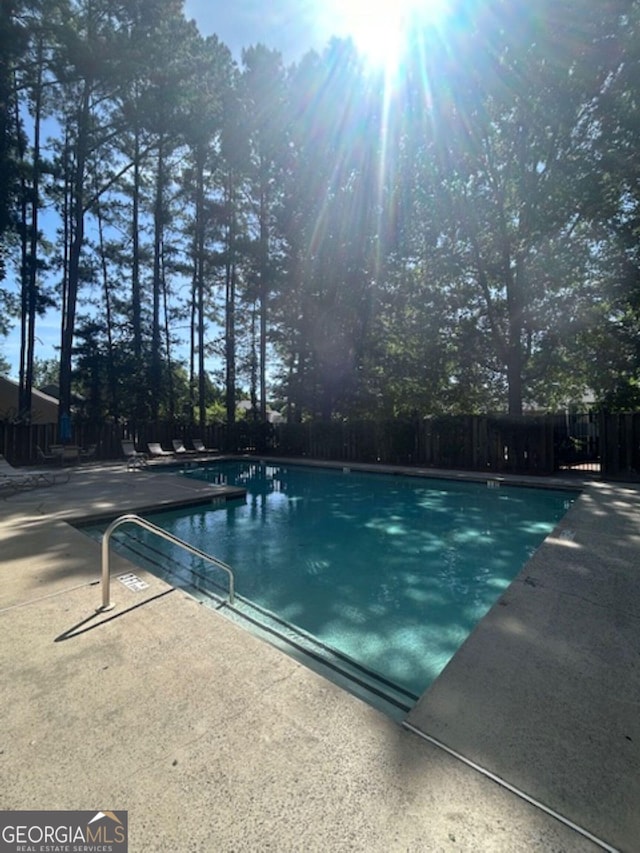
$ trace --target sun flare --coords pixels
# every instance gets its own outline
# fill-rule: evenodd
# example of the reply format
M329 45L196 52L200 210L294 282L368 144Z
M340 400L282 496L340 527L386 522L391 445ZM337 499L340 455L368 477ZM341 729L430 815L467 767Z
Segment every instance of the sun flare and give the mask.
M342 0L335 8L335 20L340 29L352 38L357 49L371 65L376 66L392 73L401 65L405 50L413 30L419 27L436 27L447 14L451 0Z

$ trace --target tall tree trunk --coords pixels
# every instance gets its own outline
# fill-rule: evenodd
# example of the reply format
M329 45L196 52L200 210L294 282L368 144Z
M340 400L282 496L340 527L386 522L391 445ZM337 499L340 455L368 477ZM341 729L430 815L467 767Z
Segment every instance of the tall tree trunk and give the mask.
M260 415L257 396L258 374L258 356L256 346L256 320L257 308L255 300L251 312L251 326L250 333L251 337L250 364L250 391L251 413L252 420L257 421ZM264 419L266 420L266 414Z
M523 306L522 301L524 270L524 260L517 258L515 271L511 270L508 278L507 295L509 339L507 351L508 409L509 415L521 415L523 408L523 374L525 359L523 348Z
M69 270L70 248L72 236L71 215L73 204L73 193L70 163L70 153L69 132L67 127L65 131L65 141L63 153L63 189L62 212L61 210L63 235L62 260L61 303L61 316L65 317L69 284ZM60 380L58 375L58 385Z
M145 399L146 399L145 366L143 358L142 331L142 305L140 274L140 213L141 173L140 131L136 124L134 131L134 144L131 233L132 243L131 289L132 303L132 322L134 369L136 376L135 389L134 412L136 424L143 420L146 412Z
M36 324L38 287L37 281L38 265L39 214L40 176L40 145L42 98L43 44L40 38L37 49L37 76L35 86L34 113L33 180L32 178L31 225L28 285L28 325L27 348L24 379L24 392L23 408L31 418L34 365L35 339L35 328Z
M69 416L71 409L71 363L80 272L80 261L84 238L84 192L85 170L88 148L91 84L85 79L81 98L78 120L78 131L75 154L74 174L72 184L73 193L72 216L70 232L71 237L66 298L62 320L60 363L60 416Z
M153 262L152 308L151 375L152 414L154 420L158 420L160 407L162 379L161 336L160 321L160 302L162 285L161 280L161 262L164 220L164 168L164 141L162 136L159 141L156 181L156 194L154 206L154 239Z
M236 267L234 262L228 262L226 266L226 281L225 296L226 306L225 329L225 360L226 368L225 372L226 386L225 400L226 404L226 420L228 425L235 424L236 402L236 326L235 315Z
M195 227L197 274L197 315L198 383L198 402L199 426L202 436L206 425L205 372L205 347L204 330L205 326L204 291L204 248L205 238L204 215L204 152L199 152L197 167L196 207L196 222Z
M109 398L109 411L117 422L119 415L119 403L115 373L115 351L113 339L113 331L112 310L107 261L104 240L104 231L101 205L98 200L96 204L96 214L98 227L99 249L101 264L107 340L107 353L108 357L106 366L107 376L107 386Z
M172 352L169 309L169 297L166 278L164 247L164 242L161 249L160 267L161 277L163 312L165 339L167 382L168 416L172 422L175 417L175 398L174 381L172 359Z
M259 322L260 326L259 339L260 421L266 422L267 397L266 392L266 356L267 334L267 307L269 287L269 225L267 219L269 206L268 201L268 192L263 186L260 198L260 315Z
M236 333L235 310L236 287L235 242L235 192L233 176L229 176L227 185L226 202L228 214L226 248L225 279L225 335L226 421L228 426L235 424L236 400Z
M192 270L190 311L189 342L189 408L190 412L189 416L191 423L193 420L193 414L197 405L196 396L196 364L197 318L198 314L197 305L197 281L198 277L197 260L195 246L195 236L194 238L194 250Z
M13 147L19 143L20 125L12 114L11 105L16 105L16 117L19 113L16 94L15 58L12 54L11 48L14 38L15 18L18 4L13 0L0 0L0 153L0 237L12 227L13 213L14 168L13 159ZM4 278L5 274L3 241L0 241L0 281Z
M17 94L17 80L14 72L14 105L18 155L22 166L20 180L20 221L19 228L21 256L20 271L21 314L20 341L19 384L18 407L18 416L22 417L31 410L25 395L27 351L28 345L30 316L29 309L29 242L28 203L29 191L27 187L27 179L26 144L24 136L20 132L19 100Z

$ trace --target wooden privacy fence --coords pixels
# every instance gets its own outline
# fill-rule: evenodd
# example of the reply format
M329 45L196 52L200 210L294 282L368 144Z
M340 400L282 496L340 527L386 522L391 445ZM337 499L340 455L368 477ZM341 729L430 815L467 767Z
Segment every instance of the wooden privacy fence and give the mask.
M554 424L549 418L470 416L445 417L377 422L370 421L338 423L280 424L275 429L271 449L282 455L351 462L366 462L489 471L545 474L554 471Z
M622 414L609 414L601 419L600 428L601 468L603 477L614 479L619 478L633 480L640 478L640 413L624 413Z
M188 448L193 437L201 438L207 446L228 453L253 453L344 462L382 463L448 469L460 469L496 473L549 474L559 470L582 469L610 478L640 479L640 414L591 414L513 417L497 415L450 416L379 421L319 422L274 425L243 421L231 425L208 425L205 430L180 422L160 422L153 424L90 424L77 421L73 423L71 442L85 448L96 444L98 460L122 458L121 443L122 438L132 438L140 450L145 450L148 441L158 441L169 450L173 438L182 438ZM0 422L0 452L15 464L37 463L37 445L46 451L50 445L59 441L55 425L31 426Z
M146 450L148 441L159 441L166 449L172 449L172 438L182 438L188 448L192 437L202 438L206 447L223 449L225 427L210 424L204 431L181 424L162 422L154 425L146 424L141 425L105 423L98 425L77 420L73 420L70 439L66 442L84 449L96 444L96 459L103 460L122 458L121 439L133 439L140 450ZM62 443L56 424L32 425L16 424L0 421L0 452L14 464L33 464L38 461L37 446L46 452L52 444ZM239 446L247 441L239 429L233 436Z

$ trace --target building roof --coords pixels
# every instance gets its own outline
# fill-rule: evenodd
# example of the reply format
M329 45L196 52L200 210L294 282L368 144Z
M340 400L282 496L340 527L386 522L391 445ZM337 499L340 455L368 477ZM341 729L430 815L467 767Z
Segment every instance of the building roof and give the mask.
M19 404L19 385L8 377L0 376L0 420L13 421L20 419ZM31 423L38 424L57 423L59 405L58 400L33 388L32 397Z

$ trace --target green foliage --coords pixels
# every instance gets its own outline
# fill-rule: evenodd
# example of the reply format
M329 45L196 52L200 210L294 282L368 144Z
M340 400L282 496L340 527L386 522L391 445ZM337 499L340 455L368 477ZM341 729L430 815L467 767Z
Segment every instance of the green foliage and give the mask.
M39 388L49 385L59 385L59 364L57 360L53 359L40 359L36 358L34 361L33 380L34 387Z
M26 39L18 20L24 4L18 0L0 0L0 281L4 280L6 273L6 259L12 233L17 228L20 195L18 151L22 143L22 129L16 119L16 96L13 70L26 47Z
M0 112L0 251L10 269L30 263L11 239L20 192L33 192L37 180L59 219L51 267L36 270L34 323L54 275L64 309L60 385L83 396L86 417L148 420L164 414L186 420L235 419L236 386L245 386L257 413L265 409L271 380L293 420L391 417L564 407L582 400L589 389L610 408L636 405L640 374L640 229L639 158L640 2L493 2L482 15L481 4L459 0L456 22L446 33L416 32L403 77L393 84L366 68L351 44L336 40L287 69L280 55L261 44L244 51L239 68L216 36L204 40L184 17L180 0L54 0L45 4L4 1L4 46L20 20L20 34L0 56L0 106L18 104L24 127L14 126L11 109ZM57 128L53 162L34 162L36 91L44 112ZM224 373L226 389L213 388L209 376ZM22 172L15 170L22 143Z
M18 315L19 308L17 298L7 289L0 286L0 336L6 336L12 324L12 319Z

